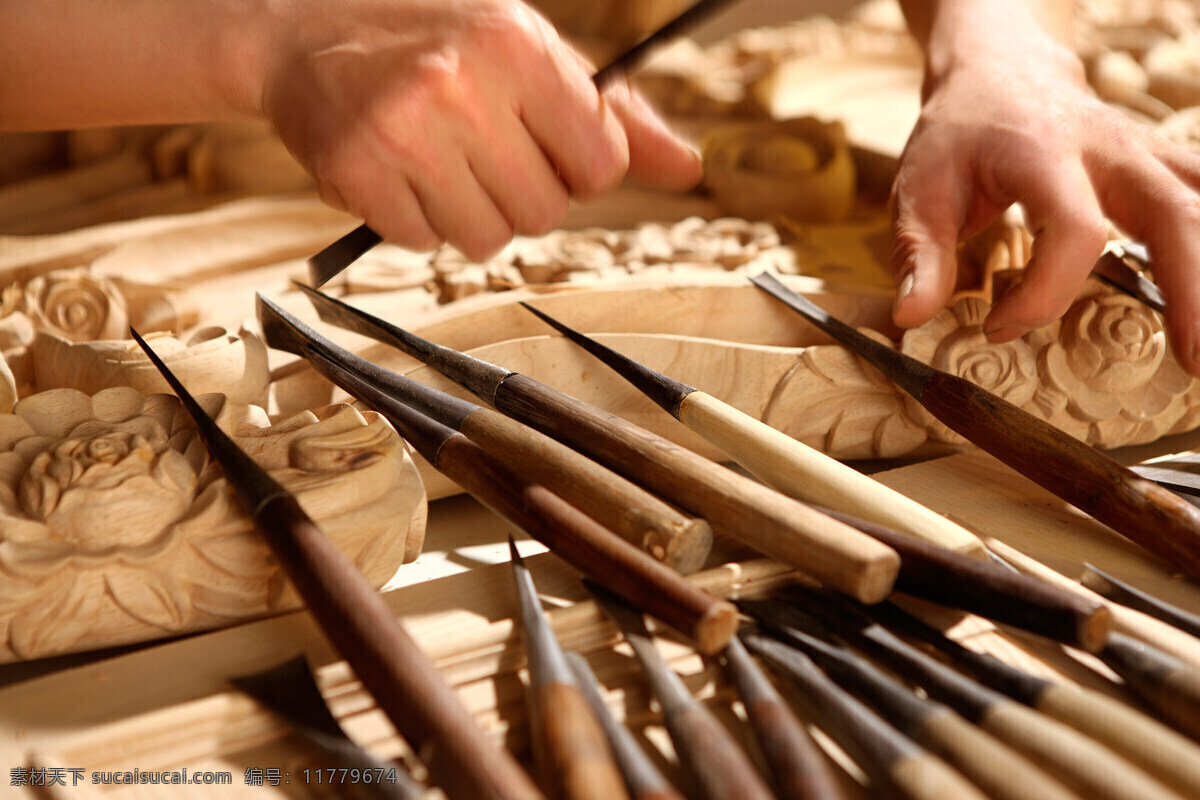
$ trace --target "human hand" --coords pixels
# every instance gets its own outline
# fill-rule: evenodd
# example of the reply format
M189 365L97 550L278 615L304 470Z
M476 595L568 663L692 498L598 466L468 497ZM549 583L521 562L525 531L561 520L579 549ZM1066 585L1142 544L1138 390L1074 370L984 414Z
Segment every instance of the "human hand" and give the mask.
M1172 144L1089 94L1078 59L1046 37L1029 34L1015 42L1007 38L1002 48L977 47L971 57L954 60L954 67L927 79L924 109L904 153L893 193L894 241L892 264L898 287L894 321L906 328L924 323L942 308L954 289L957 269L954 248L1013 203L1021 203L1035 241L1021 283L997 300L983 325L991 342L1009 341L1059 318L1071 305L1108 238L1106 217L1147 246L1154 262L1154 275L1167 301L1167 328L1175 356L1188 371L1200 375L1200 182L1200 153Z
M282 55L271 64L262 97L263 109L290 150L313 175L323 200L361 217L387 240L414 250L433 249L445 240L480 261L501 248L515 233L540 234L552 229L566 211L569 197L588 198L614 188L625 175L664 188L686 189L698 182L702 170L695 152L672 135L645 102L618 79L601 94L590 81L594 69L558 37L550 24L518 0L355 0L338 4L335 16L313 6L291 20Z

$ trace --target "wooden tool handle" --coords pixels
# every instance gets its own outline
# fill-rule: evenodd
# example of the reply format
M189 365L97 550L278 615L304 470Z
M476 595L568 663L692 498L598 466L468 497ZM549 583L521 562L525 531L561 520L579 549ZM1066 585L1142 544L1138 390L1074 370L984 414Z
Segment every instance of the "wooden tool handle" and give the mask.
M978 557L986 556L986 547L977 536L921 504L700 390L687 395L679 406L679 419L764 482L787 495L863 518L959 552Z
M534 745L542 785L549 797L564 800L620 800L629 796L607 740L588 703L576 687L560 683L547 683L530 688L531 729L537 740Z
M797 567L829 587L865 603L877 603L891 593L899 567L899 558L892 549L798 502L632 424L518 374L508 376L496 392L494 404L500 410L586 454L668 500L707 519L716 531L725 533L771 557Z
M366 688L416 752L432 752L428 765L438 785L452 798L542 798L541 793L507 752L493 745L428 658L402 628L391 609L355 567L311 521L292 496L277 496L259 508L254 517L276 556L325 633L352 666Z
M725 650L724 658L730 675L744 706L756 739L771 770L781 797L799 800L836 800L845 796L830 770L830 765L809 733L755 663L736 636Z
M1081 800L1078 796L1044 770L949 709L944 708L925 717L915 737L918 742L970 780L994 800L1027 800L1032 797L1041 800Z
M1108 746L1185 796L1200 787L1200 745L1126 704L1103 694L1076 686L1063 684L1049 686L1040 696L1037 708L1045 714L1086 733L1094 739Z
M669 732L676 751L685 767L695 781L695 791L708 800L771 800L773 795L745 753L733 741L725 730L700 704L693 704L664 715L664 723Z
M460 435L448 439L438 453L436 466L491 509L544 544L575 567L621 597L692 638L702 653L715 653L724 647L737 627L737 610L732 604L691 587L678 573L628 543L542 486L525 479Z
M901 570L895 589L919 598L972 612L1094 653L1104 646L1111 628L1111 614L1103 604L1015 571L995 562L971 558L871 523L853 519L831 511L834 515L895 549L901 556Z
M893 766L890 775L890 781L904 797L913 800L987 800L987 796L944 762L928 754L899 759Z
M942 422L1017 471L1192 576L1200 576L1200 509L1122 466L1101 452L961 378L937 371L924 386L920 396L921 403Z
M466 418L458 430L493 454L504 453L513 466L535 482L541 483L610 530L679 572L689 575L702 567L712 547L712 531L707 522L681 513L631 482L567 446L510 418L489 409L479 409Z
M983 716L980 723L983 728L1045 768L1070 788L1089 800L1182 800L1174 792L1112 751L1070 728L1024 706L1011 702L995 703Z

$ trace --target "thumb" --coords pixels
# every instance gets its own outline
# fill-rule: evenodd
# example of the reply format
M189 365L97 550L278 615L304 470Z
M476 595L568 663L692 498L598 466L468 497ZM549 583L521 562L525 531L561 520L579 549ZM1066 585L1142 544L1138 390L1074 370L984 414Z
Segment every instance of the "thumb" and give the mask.
M925 323L944 307L956 286L958 266L956 251L958 235L965 221L967 201L962 187L968 183L944 168L919 170L903 163L894 185L891 199L893 236L890 263L897 289L893 310L893 320L901 328L915 327Z

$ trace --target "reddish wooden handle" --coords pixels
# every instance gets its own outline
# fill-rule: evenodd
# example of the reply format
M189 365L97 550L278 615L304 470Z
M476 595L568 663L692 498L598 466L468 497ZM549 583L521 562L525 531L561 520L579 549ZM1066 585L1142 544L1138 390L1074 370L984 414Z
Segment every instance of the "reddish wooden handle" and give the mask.
M665 715L664 721L681 761L695 780L695 792L708 800L770 800L772 794L744 751L734 742L728 733L701 705L694 704Z
M542 486L510 469L459 434L447 440L439 451L436 466L491 509L545 545L576 568L631 603L691 637L701 652L714 654L724 647L737 627L736 607L688 584L681 575L614 534Z
M1200 577L1200 510L1168 491L1132 472L1101 452L959 377L936 372L922 390L920 401L939 420L1026 477L1194 577Z
M606 737L587 701L576 687L559 683L548 683L530 688L531 727L536 739L534 743L542 785L550 797L565 800L621 800L629 796Z
M508 752L492 744L429 659L398 622L394 612L343 553L312 522L292 496L279 496L261 506L255 520L272 550L324 632L350 664L366 688L416 752L432 751L428 765L437 784L451 797L468 799L483 798L532 800L543 796Z

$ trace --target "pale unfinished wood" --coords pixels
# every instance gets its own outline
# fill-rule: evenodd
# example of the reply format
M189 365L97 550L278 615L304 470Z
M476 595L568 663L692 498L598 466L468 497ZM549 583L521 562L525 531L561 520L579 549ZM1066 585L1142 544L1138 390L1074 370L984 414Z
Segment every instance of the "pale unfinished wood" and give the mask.
M90 396L70 388L41 393L19 401L12 414L0 417L0 538L4 551L0 597L0 661L35 658L209 629L295 606L300 602L195 434L195 428L173 395L144 395L135 389L119 387ZM220 424L289 490L376 586L382 585L402 562L414 560L424 539L425 497L402 441L382 419L344 405L306 413L270 426L260 408L228 402L222 395L205 394L203 400Z

